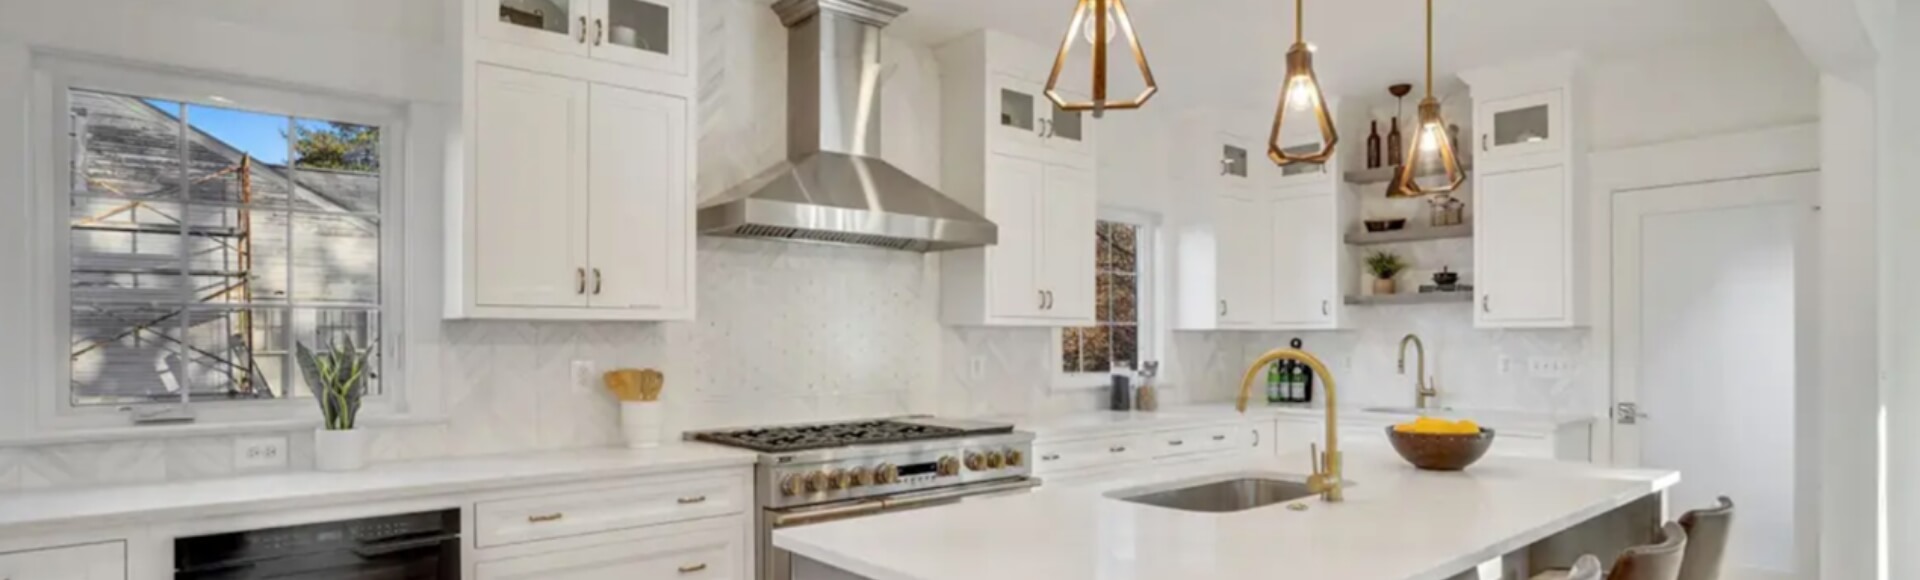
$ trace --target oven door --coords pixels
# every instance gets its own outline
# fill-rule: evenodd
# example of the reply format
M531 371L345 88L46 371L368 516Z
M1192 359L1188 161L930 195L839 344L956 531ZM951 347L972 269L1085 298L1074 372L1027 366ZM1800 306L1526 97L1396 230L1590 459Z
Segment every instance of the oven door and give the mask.
M759 553L761 558L759 580L791 580L791 560L788 553L772 546L771 535L774 530L829 522L887 513L947 505L993 497L1025 493L1040 485L1041 481L1034 477L971 484L848 502L792 508L763 510L760 516Z

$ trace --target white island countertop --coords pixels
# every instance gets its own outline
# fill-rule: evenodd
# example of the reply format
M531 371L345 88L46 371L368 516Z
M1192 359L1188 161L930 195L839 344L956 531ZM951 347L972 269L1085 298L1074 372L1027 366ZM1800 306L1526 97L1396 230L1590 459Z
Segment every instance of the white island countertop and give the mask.
M1165 579L1253 580L1279 577L1354 580L1445 579L1678 483L1679 475L1672 471L1604 469L1554 461L1490 457L1461 473L1417 471L1396 457L1347 453L1346 502L1333 504L1305 498L1306 511L1293 511L1281 503L1233 513L1187 512L1108 498L1109 492L1162 488L1250 473L1296 479L1307 464L1305 455L1227 460L1160 470L1154 474L1073 487L1047 488L1031 493L775 531L775 546L872 580Z

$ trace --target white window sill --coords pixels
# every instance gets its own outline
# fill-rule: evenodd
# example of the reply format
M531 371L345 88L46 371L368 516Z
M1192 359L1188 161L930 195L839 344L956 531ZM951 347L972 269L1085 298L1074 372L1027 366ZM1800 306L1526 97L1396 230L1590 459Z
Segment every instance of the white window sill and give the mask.
M319 419L284 419L241 422L219 422L101 428L51 431L22 436L0 437L0 448L85 443L116 442L134 440L169 439L301 431L317 429L320 425ZM368 428L418 426L427 426L445 423L445 417L421 416L393 416L389 417L363 417L359 423Z

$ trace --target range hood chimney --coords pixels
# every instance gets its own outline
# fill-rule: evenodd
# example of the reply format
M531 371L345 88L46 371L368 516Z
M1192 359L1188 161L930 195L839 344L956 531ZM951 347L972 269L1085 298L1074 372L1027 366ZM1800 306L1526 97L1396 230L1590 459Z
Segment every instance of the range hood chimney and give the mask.
M697 224L703 234L859 245L923 252L978 247L997 244L997 227L984 217L880 159L880 30L906 9L885 0L780 0L771 7L789 30L788 159L727 192L698 211Z

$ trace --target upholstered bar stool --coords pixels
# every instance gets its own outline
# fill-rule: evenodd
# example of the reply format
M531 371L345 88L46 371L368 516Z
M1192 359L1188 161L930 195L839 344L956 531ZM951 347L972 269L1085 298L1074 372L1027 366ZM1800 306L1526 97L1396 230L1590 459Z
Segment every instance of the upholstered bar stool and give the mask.
M1688 538L1686 530L1679 524L1670 522L1662 527L1655 543L1631 547L1623 551L1616 557L1610 570L1604 576L1604 580L1679 580L1681 568L1688 549ZM1532 580L1578 580L1603 578L1594 569L1598 566L1582 566L1582 564L1597 564L1597 560L1591 556L1583 556L1571 570L1552 570L1533 575ZM1576 576L1576 572L1588 575Z
M1719 580L1732 522L1734 505L1729 498L1721 496L1715 507L1690 511L1681 516L1677 522L1687 531L1688 539L1686 553L1678 576L1679 580Z

